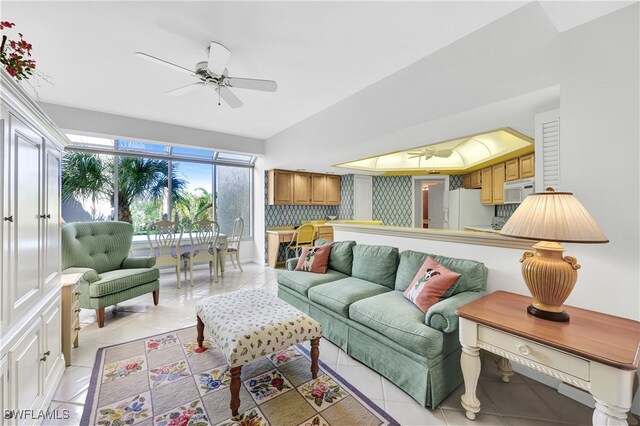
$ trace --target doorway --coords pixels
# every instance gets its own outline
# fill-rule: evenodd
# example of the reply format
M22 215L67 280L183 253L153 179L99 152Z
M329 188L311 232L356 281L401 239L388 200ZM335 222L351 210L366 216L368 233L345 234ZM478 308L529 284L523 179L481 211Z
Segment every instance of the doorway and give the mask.
M414 226L418 228L443 229L448 229L448 223L446 215L446 194L448 191L448 176L441 176L437 177L413 177L414 189L414 195L413 199L414 211Z

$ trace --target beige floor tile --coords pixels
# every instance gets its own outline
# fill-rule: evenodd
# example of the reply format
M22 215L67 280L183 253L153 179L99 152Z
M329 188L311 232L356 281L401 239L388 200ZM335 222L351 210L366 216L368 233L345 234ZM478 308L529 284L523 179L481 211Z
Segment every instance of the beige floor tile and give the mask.
M384 398L387 401L412 404L417 402L409 395L390 381L383 377L382 378L382 384L383 388Z
M447 424L441 410L440 409L430 410L421 406L417 403L408 404L396 402L386 401L386 410L396 421L405 426L418 426L445 425Z
M544 399L547 404L550 405L555 414L557 419L564 423L577 424L590 424L593 414L593 409L582 404L557 392L557 390L543 384L534 383L530 385L534 392Z
M516 416L537 419L552 420L555 418L555 414L549 405L533 391L529 385L522 383L504 383L496 381L484 381L483 386L495 406L497 411L506 416Z
M84 408L84 405L74 404L69 403L58 406L52 409L53 412L48 415L54 416L54 419L47 419L42 422L42 426L61 426L80 425L80 422Z
M338 364L336 372L347 381L367 397L371 399L384 399L382 388L381 376L379 374L368 368L363 366L345 365Z
M476 390L476 396L479 400L481 404L481 412L487 414L500 414L500 413L490 396L487 394L482 381L479 381ZM465 411L461 404L461 397L464 392L464 385L461 385L440 404L441 408L450 410Z
M506 424L510 426L554 426L567 425L564 423L560 423L548 420L542 420L526 418L505 416L504 415L503 419ZM582 425L591 425L591 420L587 423L582 423Z
M460 426L464 425L473 426L478 426L482 425L491 426L505 425L503 419L499 416L491 414L481 413L476 414L475 420L469 420L466 416L464 411L450 410L442 408L442 411L447 424L448 425L453 425Z
M79 394L87 390L89 385L92 369L90 368L74 366L71 366L66 369L61 381L53 397L53 400L62 402L66 402L71 400Z

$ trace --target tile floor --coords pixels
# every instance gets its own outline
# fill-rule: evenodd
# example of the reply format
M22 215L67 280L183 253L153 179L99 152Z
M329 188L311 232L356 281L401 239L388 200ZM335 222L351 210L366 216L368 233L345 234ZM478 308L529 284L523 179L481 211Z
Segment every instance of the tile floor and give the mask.
M483 361L483 368L478 387L478 397L482 403L482 410L473 423L467 420L460 404L463 385L434 410L425 409L392 383L349 356L328 341L322 340L319 358L396 419L402 425L526 425L591 424L591 409L560 394L553 389L516 373L509 384L502 383L491 360L487 356ZM277 293L276 273L274 269L253 264L246 264L242 273L228 265L224 278L217 284L209 282L208 267L199 267L194 272L194 288L183 281L181 289L177 289L174 271L166 270L161 273L160 305L153 306L151 293L118 305L115 314L108 307L104 329L98 329L93 310L82 310L81 315L80 347L73 350L71 366L67 368L49 409L67 409L72 417L57 424L78 425L83 409L96 352L98 348L124 342L175 329L195 325L195 303L202 297L241 289L262 288Z

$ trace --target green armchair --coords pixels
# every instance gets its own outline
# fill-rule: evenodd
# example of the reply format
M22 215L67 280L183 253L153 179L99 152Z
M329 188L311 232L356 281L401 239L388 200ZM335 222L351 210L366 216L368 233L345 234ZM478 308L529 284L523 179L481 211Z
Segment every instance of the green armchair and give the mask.
M105 221L106 222L81 222L64 224L62 228L62 264L63 274L82 273L82 278L79 283L81 308L95 309L99 328L104 327L104 311L106 306L110 306L152 291L154 304L158 305L159 293L159 270L155 267L155 257L129 257L133 234L133 227L130 223Z

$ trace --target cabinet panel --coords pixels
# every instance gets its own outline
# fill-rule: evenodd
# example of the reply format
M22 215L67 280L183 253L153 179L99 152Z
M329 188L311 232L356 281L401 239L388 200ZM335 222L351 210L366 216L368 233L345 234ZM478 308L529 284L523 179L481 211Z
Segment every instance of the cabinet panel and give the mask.
M341 200L341 176L326 175L326 204L331 205L339 205Z
M284 170L270 170L268 174L268 201L270 205L289 205L293 203L293 172Z
M312 174L310 180L311 178L311 204L316 204L321 205L326 204L326 176L319 174Z
M43 341L44 355L46 358L44 362L44 369L45 387L51 382L50 378L55 372L55 368L60 361L61 349L61 322L60 299L56 298L54 304L43 314L43 327L44 325Z
M493 200L492 204L504 204L504 194L505 172L505 163L500 163L492 166L492 194Z
M482 178L484 177L481 170L476 170L478 171L471 172L470 175L470 188L481 188L482 184Z
M9 369L11 376L11 386L12 384L10 407L14 409L27 409L36 410L41 406L42 400L42 383L41 348L42 344L41 327L41 320L39 316L38 318L19 341L11 348L8 354L9 360Z
M10 239L9 253L10 271L14 273L9 279L11 287L9 297L10 322L24 312L41 297L42 291L41 264L41 231L42 221L40 217L43 211L42 200L42 157L43 139L36 133L14 116L10 117L10 161L9 174L11 181L9 189L9 210L6 214L13 217L13 222L9 222L9 234L4 236Z
M310 177L309 173L303 173L295 172L293 178L293 191L294 195L293 204L306 205L311 204L311 190Z
M513 159L506 162L505 176L505 180L508 181L516 180L520 178L519 167L519 159L517 158Z
M46 168L45 175L46 180L45 191L45 211L46 217L43 222L45 227L44 234L44 266L45 288L52 286L59 286L59 279L61 274L60 233L60 219L61 215L60 204L60 182L61 160L60 151L52 147L47 147L45 163Z
M481 194L482 204L493 204L493 197L492 174L492 167L488 167L481 170L481 179L482 183L481 188Z
M463 175L463 188L467 189L471 188L471 183L470 181L471 175L470 173L466 173L468 174Z
M533 177L535 173L535 162L534 153L524 156L520 157L519 161L520 171L520 178L526 178Z
M9 398L8 379L7 375L8 371L8 366L7 355L0 357L0 415L4 416L5 409L8 409L9 405L8 398Z

